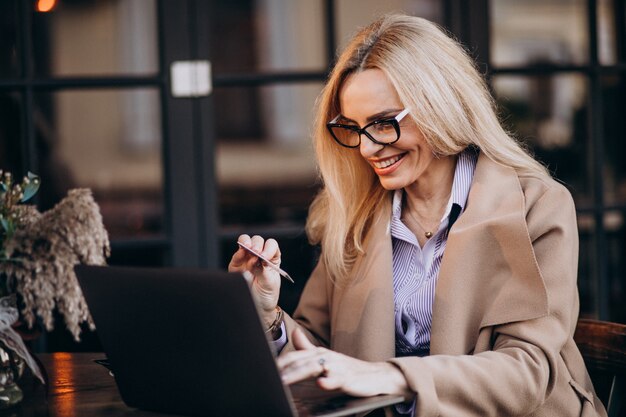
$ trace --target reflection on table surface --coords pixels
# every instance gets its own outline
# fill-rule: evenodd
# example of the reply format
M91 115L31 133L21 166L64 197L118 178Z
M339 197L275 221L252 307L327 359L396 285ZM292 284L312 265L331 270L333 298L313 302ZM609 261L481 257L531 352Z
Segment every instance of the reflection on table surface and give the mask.
M138 410L126 407L119 394L113 378L104 367L93 362L93 360L103 358L105 354L97 353L53 353L37 355L45 367L49 380L49 384L46 388L29 374L25 375L20 382L20 386L24 392L24 399L22 403L14 408L0 412L1 416L56 417L64 417L87 416L92 417L115 416L161 416L162 414Z

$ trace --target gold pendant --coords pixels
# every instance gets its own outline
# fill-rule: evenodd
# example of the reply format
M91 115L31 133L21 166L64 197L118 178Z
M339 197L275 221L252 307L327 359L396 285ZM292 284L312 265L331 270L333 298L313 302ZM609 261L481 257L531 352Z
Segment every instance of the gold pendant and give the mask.
M429 239L433 236L433 232L431 232L427 231L426 233L425 231L425 236L428 240Z

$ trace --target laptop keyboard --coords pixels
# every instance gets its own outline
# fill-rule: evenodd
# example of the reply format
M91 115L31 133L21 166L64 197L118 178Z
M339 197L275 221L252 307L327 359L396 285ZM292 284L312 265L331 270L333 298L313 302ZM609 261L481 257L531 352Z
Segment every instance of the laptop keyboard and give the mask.
M331 414L335 411L345 408L348 402L356 398L348 396L338 391L330 392L322 390L316 385L315 380L307 380L299 383L291 387L294 405L297 411L300 416L311 416Z
M308 412L309 414L316 415L328 412L337 410L345 407L348 400L354 399L351 397L337 397L333 398L320 401L321 400L295 399L294 397L294 404L299 413L302 411Z

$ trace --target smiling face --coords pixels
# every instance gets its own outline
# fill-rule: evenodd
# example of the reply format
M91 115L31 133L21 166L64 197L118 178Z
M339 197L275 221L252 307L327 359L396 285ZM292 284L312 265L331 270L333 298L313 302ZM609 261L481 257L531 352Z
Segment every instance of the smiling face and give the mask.
M408 114L400 123L401 138L392 145L383 146L375 143L362 134L359 150L363 158L367 161L379 178L381 185L388 190L406 188L429 189L429 184L438 182L440 172L448 170L449 164L446 158L436 158L419 129ZM385 74L379 69L369 69L349 75L340 92L341 123L358 125L362 127L374 120L394 117L404 109L395 89Z

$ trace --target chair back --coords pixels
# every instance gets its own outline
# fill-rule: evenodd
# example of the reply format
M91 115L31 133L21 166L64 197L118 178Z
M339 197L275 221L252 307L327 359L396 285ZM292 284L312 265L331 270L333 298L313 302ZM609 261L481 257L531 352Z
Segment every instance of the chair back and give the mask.
M580 319L577 324L574 339L584 359L598 395L606 406L609 417L626 416L626 325L617 323L587 319Z

